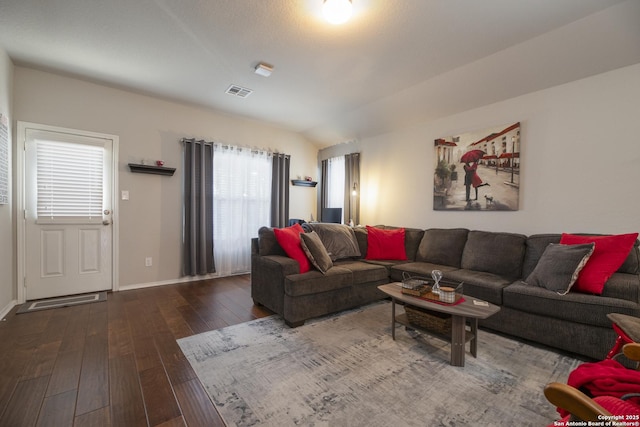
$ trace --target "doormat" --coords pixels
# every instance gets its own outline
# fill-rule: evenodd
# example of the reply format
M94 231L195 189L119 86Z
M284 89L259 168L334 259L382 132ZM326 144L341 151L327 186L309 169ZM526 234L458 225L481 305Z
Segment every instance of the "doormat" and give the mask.
M108 300L106 291L101 292L52 298L26 302L16 311L16 314L20 314L49 309L65 307L83 304L100 302Z

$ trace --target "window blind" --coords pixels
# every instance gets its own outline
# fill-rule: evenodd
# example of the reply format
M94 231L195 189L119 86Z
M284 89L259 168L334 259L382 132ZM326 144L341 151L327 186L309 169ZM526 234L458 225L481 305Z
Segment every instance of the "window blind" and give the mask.
M38 219L72 218L97 219L102 219L103 193L103 178L104 148L100 146L53 141L38 140L36 144L37 168L37 213Z

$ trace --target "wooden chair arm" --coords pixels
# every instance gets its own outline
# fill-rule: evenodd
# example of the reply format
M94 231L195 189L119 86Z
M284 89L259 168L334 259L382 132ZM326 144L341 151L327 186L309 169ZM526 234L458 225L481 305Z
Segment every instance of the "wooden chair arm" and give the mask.
M598 415L604 415L608 416L613 415L604 408L586 395L575 388L563 383L553 382L546 385L544 389L544 395L550 403L567 411L581 420L586 421L599 421Z
M632 342L634 343L629 343L624 345L623 348L623 352L624 356L633 361L640 362L640 343Z

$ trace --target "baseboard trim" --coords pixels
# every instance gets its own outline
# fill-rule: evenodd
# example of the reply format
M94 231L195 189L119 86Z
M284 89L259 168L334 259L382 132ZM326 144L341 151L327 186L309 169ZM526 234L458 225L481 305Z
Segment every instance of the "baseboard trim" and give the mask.
M186 283L199 281L224 277L216 274L206 274L208 275L192 276L187 276L175 279L154 282L150 282L134 284L125 285L119 287L118 291L132 290L158 286L172 285L175 284ZM248 272L244 273L239 273L236 275L242 275L250 273Z
M18 304L17 300L12 300L9 304L0 310L0 319L4 319L14 307Z

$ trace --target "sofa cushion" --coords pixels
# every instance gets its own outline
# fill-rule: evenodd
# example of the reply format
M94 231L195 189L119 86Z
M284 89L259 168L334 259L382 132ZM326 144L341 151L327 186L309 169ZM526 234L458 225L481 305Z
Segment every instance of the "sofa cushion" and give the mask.
M369 260L363 259L360 261L364 262L385 267L388 271L388 273L390 269L395 266L402 265L406 264L412 261L402 260Z
M311 232L309 233L304 233L300 234L302 248L310 262L321 272L324 273L333 266L333 263L321 240L316 232Z
M315 270L311 270L303 274L292 274L285 277L284 282L284 290L285 294L294 297L298 296L318 294L352 286L352 274L350 270L335 266L330 269L324 275L320 272Z
M612 274L620 268L627 258L638 236L638 233L633 233L618 235L596 236L575 235L571 234L563 233L560 242L564 244L580 244L584 243L595 242L595 250L588 263L580 273L574 289L583 292L592 293L598 295L602 293L605 284Z
M294 226L278 229L274 229L275 236L278 243L284 250L289 257L296 260L300 266L300 273L304 273L310 270L310 263L301 246L301 241L300 234L304 232L302 228L299 224L292 225Z
M365 227L359 226L353 228L354 234L361 254L366 254L368 249L367 244L368 235Z
M571 292L565 295L561 295L543 288L528 285L518 280L505 288L503 294L503 306L525 312L568 321L607 328L611 328L611 322L607 319L606 314L613 312L633 315L637 313L639 308L638 303L628 300L587 294L576 292Z
M388 271L386 267L382 265L378 265L366 262L355 260L343 260L335 262L334 266L351 271L352 275L352 284L357 284L377 282L385 283L388 282Z
M436 269L444 272L456 270L456 268L449 266L429 263L427 262L402 262L396 265L390 266L390 276L391 280L400 282L406 277L422 277L427 279L431 279L431 272Z
M623 264L617 271L621 273L636 274L640 274L640 241L636 240L627 258Z
M601 295L602 297L617 298L640 303L640 291L639 276L636 274L620 273L616 272L610 277L605 286Z
M460 268L462 255L469 230L461 228L455 229L427 229L424 233L423 237L418 247L415 259L419 261L443 265Z
M559 234L536 234L528 237L526 241L526 246L524 259L522 269L522 277L527 278L532 273L545 250L549 244L559 244L561 235Z
M468 234L462 257L461 266L464 269L495 274L511 280L512 281L521 277L522 265L525 249L526 236L519 234L512 233L477 231L470 231Z
M407 260L405 245L405 228L392 229L386 230L374 227L366 226L368 239L367 248L365 259L370 260Z
M579 245L570 245L554 244L552 243L548 245L533 272L526 278L525 282L530 285L541 287L551 290L563 295L569 292L569 291L577 279L580 272L586 264L594 249L595 243Z
M347 225L328 223L305 223L304 228L309 231L316 231L330 256L333 261L341 259L356 257L360 257L361 255L353 229Z
M462 269L447 271L442 270L446 280L463 284L462 288L463 294L481 299L497 305L502 305L503 301L503 290L513 281L502 276L487 272L477 271Z
M284 250L278 243L274 233L273 228L264 226L258 230L258 237L259 255L264 256L273 255L288 256Z

